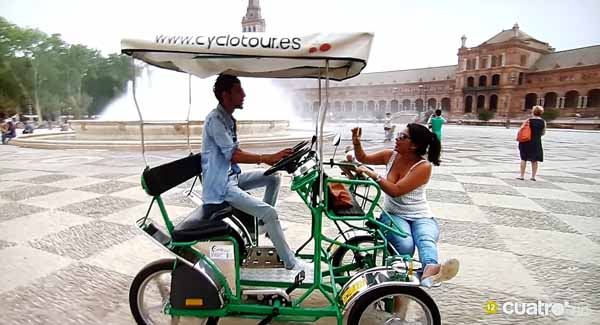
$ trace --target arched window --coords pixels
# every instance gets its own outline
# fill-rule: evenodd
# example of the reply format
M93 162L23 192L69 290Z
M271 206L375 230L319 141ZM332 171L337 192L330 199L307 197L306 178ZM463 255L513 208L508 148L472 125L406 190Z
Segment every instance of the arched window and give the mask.
M547 108L555 108L557 105L557 100L558 96L557 93L553 92L548 92L550 93L546 93L544 97L544 106Z
M485 103L485 96L483 95L479 95L477 98L477 111L484 109Z
M600 107L600 89L593 89L588 92L587 108L588 107Z
M402 105L402 109L405 110L409 110L411 105L411 103L409 99L405 99L404 101L403 99Z
M465 113L470 113L472 112L472 108L473 100L472 96L467 96L465 99L465 110L464 108Z
M387 110L387 102L384 100L380 100L378 103L378 109L379 113L385 113Z
M528 110L532 109L533 106L537 105L537 101L538 97L537 94L533 93L528 93L525 98L525 110Z
M576 108L579 96L579 95L578 91L572 90L573 91L569 91L565 94L565 98L564 107L567 108Z
M399 104L398 100L395 99L391 101L391 111L392 113L396 113L399 112Z
M375 111L375 102L372 100L371 100L367 102L367 111L370 113L374 113Z
M435 98L431 98L427 100L427 105L426 109L436 109L437 101Z
M492 111L497 111L498 100L498 96L496 94L492 94L490 97L489 104L489 109Z
M478 86L481 87L486 87L487 85L487 76L483 75L479 77L479 81Z
M344 104L344 112L347 113L352 113L352 102L350 101L346 101Z
M474 77L471 76L467 78L467 87L474 87Z
M422 99L417 99L415 102L415 104L416 110L420 112L423 111L424 104Z
M494 74L492 77L491 85L494 86L498 86L500 83L500 75L498 74Z
M441 109L444 111L450 111L451 99L446 97L447 98L442 98L441 105Z
M356 112L359 113L364 113L364 102L360 101L357 101L356 104Z

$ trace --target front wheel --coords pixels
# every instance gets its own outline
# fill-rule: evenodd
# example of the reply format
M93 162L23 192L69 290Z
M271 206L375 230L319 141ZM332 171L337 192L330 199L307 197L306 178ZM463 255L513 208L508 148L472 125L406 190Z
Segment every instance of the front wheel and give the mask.
M438 308L434 301L425 291L418 287L395 285L382 286L366 292L357 298L348 312L347 325L386 324L416 324L441 325L441 316Z
M182 324L187 322L177 316L168 315L163 312L164 306L169 302L171 286L171 273L175 265L175 259L161 259L148 265L139 272L134 279L131 285L129 293L129 301L132 314L137 324ZM212 317L203 320L202 324L217 325L219 317Z
M376 263L378 258L383 258L380 256L374 256L374 251L366 251L360 252L354 251L347 247L338 246L332 254L332 266L337 267L348 267L344 272L334 272L338 275L343 275L351 276L361 271L377 266ZM349 245L355 246L367 249L374 246L374 239L372 235L363 234L365 235L360 235L349 238L345 243ZM388 247L388 255L391 250ZM378 253L383 254L380 250Z

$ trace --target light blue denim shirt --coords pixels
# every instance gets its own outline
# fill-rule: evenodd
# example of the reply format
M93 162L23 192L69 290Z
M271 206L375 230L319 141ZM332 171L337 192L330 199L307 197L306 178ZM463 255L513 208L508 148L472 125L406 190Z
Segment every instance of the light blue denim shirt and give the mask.
M236 132L236 121L220 104L208 114L205 120L203 129L201 158L202 162L202 169L203 189L202 196L204 203L220 203L224 201L228 180L231 173L239 174L241 171L237 164L231 162L232 156L237 149L239 145Z

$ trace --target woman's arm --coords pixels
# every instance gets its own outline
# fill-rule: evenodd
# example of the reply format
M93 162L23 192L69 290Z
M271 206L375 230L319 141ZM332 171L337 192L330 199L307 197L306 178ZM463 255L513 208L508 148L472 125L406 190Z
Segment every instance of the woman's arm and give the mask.
M358 161L364 164L377 165L386 165L390 158L393 152L392 150L383 150L376 152L372 154L366 154L359 143L358 145L354 145L355 156Z
M431 163L427 162L426 163L422 163L416 167L401 179L394 183L388 180L374 171L366 169L364 166L356 170L362 171L377 182L385 193L393 197L395 197L406 194L427 183L431 175L432 167Z
M352 128L352 140L355 157L359 162L366 164L381 165L385 165L391 156L393 152L392 150L384 150L376 152L372 154L368 154L363 150L361 142L361 132L360 128Z

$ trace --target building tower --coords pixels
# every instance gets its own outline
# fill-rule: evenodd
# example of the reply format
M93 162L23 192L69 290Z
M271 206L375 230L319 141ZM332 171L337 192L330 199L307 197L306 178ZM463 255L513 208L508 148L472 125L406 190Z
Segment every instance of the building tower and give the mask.
M260 7L259 0L248 0L248 6L246 14L242 20L242 28L243 32L265 32L266 30L265 20L261 16L261 11Z

